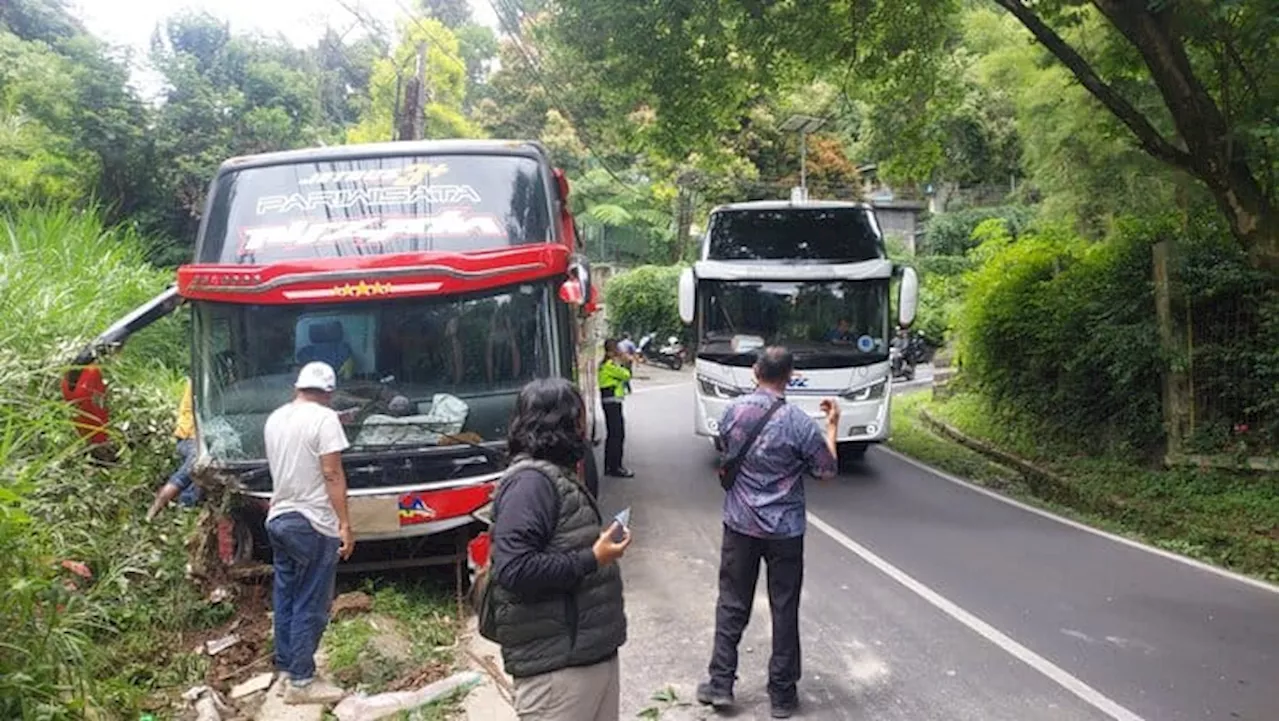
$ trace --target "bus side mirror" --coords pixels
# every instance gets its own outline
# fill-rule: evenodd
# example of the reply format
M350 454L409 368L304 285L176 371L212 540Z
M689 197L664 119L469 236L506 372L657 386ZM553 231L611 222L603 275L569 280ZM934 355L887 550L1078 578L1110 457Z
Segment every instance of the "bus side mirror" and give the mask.
M916 272L912 267L903 268L899 286L899 295L898 304L899 314L898 323L901 328L909 328L914 322L916 316L918 300L918 277Z
M685 268L680 273L678 285L678 310L681 321L686 324L691 324L694 318L696 282L692 268Z
M591 270L590 263L586 258L578 256L573 259L570 266L570 271L573 277L577 279L583 290L584 298L592 298L594 287Z

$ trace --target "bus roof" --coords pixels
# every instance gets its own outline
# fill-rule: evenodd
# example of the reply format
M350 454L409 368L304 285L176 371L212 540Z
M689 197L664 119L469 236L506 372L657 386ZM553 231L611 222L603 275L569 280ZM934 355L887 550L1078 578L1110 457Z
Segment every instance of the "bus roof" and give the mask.
M873 211L872 207L865 203L845 201L810 200L796 203L788 200L763 200L732 203L721 205L712 209L711 213L735 211L762 210L781 210L794 209L798 210L815 209L829 209L846 208Z
M316 147L235 157L227 160L221 164L218 174L241 169L266 166L365 158L442 154L512 155L543 159L548 155L541 144L534 141L451 139L439 140L405 141Z

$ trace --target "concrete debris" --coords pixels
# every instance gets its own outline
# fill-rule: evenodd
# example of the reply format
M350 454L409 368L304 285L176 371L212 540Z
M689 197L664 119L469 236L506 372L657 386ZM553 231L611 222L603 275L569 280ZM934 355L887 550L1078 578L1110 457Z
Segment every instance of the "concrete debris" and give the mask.
M230 699L237 700L246 697L254 693L267 690L271 685L275 678L275 674L271 672L265 672L256 675L245 681L233 687L230 692Z
M479 673L472 671L465 671L427 685L415 691L407 692L390 692L369 696L362 694L347 697L333 709L333 714L341 721L376 721L401 711L413 709L432 702L462 688L469 688L479 683L481 678Z
M182 697L193 706L196 715L194 721L223 721L224 715L230 716L232 710L222 699L217 692L208 686L196 686L184 693Z
M205 697L196 702L195 707L196 716L194 721L222 721L222 715L215 700L209 697Z
M356 591L340 594L333 602L331 610L331 619L336 620L351 617L372 611L373 605L373 599L366 593Z
M205 651L211 656L216 655L238 643L242 639L236 634L232 633L224 637L207 641L205 645Z

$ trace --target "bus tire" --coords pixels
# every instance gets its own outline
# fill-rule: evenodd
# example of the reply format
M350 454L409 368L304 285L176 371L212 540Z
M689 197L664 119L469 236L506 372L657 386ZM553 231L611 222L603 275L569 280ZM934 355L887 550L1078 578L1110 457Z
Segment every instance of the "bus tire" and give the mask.
M859 465L864 461L868 446L866 443L848 442L843 442L838 445L838 464L841 471L847 471L851 466Z
M599 499L599 483L600 477L595 457L594 447L587 445L584 460L583 481L586 488L593 498Z

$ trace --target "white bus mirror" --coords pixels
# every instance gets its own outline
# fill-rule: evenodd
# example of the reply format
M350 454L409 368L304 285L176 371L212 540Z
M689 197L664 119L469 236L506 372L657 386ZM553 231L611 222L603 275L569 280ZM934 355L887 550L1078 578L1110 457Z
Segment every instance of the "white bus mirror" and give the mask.
M899 286L899 297L898 302L899 314L898 323L901 328L909 328L914 322L916 316L918 300L918 277L916 272L912 267L903 268Z
M694 318L695 306L695 294L696 282L692 268L685 268L680 273L678 285L678 310L681 321L686 324L691 324Z

